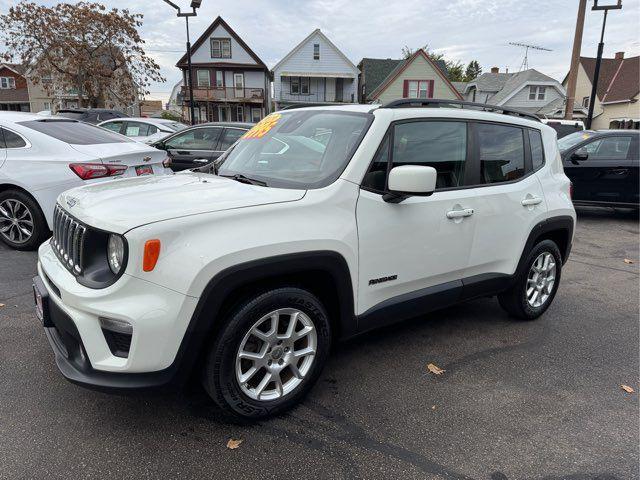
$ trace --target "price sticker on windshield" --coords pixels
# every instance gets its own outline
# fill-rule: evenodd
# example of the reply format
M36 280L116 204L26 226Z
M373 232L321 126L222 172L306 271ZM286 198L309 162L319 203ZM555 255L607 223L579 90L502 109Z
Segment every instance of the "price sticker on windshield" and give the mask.
M262 120L246 133L241 137L244 139L261 138L269 132L278 122L282 115L278 113L274 113L269 115Z

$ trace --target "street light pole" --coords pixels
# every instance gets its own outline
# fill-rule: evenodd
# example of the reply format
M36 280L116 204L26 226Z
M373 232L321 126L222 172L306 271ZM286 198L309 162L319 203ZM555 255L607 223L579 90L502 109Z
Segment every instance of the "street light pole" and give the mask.
M594 110L594 106L597 92L597 88L604 46L604 34L606 25L607 15L609 10L618 9L622 9L622 0L617 0L617 4L613 5L598 5L598 0L594 0L594 5L591 10L603 10L604 14L601 33L601 37L598 46L596 62L594 70L594 74L591 93L589 102L588 113L585 126L586 129L590 129L592 124Z
M195 115L195 111L193 91L192 64L191 63L191 46L189 32L189 23L188 21L189 17L197 16L196 9L200 7L202 0L192 0L191 4L192 12L182 12L179 6L174 3L170 0L162 0L177 10L177 17L184 17L186 22L186 30L187 40L186 44L187 52L187 62L188 68L187 77L189 94L190 116L191 125L196 124Z

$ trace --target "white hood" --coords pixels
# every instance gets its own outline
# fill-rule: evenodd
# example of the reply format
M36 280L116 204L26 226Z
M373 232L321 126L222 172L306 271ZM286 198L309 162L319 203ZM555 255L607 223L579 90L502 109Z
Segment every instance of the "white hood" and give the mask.
M148 176L117 180L78 187L62 193L58 198L60 205L75 217L90 226L121 234L138 226L168 219L197 214L299 200L305 195L306 190L283 189L250 185L230 179L202 173L189 172L175 175L157 176Z

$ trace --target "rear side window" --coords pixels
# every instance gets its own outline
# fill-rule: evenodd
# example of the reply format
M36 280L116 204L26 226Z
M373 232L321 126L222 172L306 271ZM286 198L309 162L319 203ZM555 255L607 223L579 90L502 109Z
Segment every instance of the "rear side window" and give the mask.
M120 133L122 126L123 122L111 122L100 126L111 131L118 133Z
M5 129L1 129L0 138L0 148L21 148L26 146L26 142L23 138L11 131ZM4 136L4 141L2 140Z
M479 152L481 183L490 184L517 180L525 175L523 130L520 128L502 125L488 124L477 124L477 128L479 140Z
M150 125L148 124L137 122L127 122L126 128L125 135L130 137L143 136L147 136L154 132L150 132Z
M77 145L85 145L115 143L125 143L133 141L122 136L99 127L81 122L58 120L34 120L19 123L21 125L49 136L66 143Z
M529 137L531 150L532 166L534 171L541 167L544 163L544 157L543 146L540 132L536 130L529 130Z

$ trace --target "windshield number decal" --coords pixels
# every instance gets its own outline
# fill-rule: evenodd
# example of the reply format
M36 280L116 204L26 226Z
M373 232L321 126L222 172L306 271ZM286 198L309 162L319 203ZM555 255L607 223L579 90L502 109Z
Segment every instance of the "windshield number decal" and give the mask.
M269 115L262 120L246 133L242 138L245 139L257 138L261 138L269 132L278 122L282 115L278 113L274 113Z

